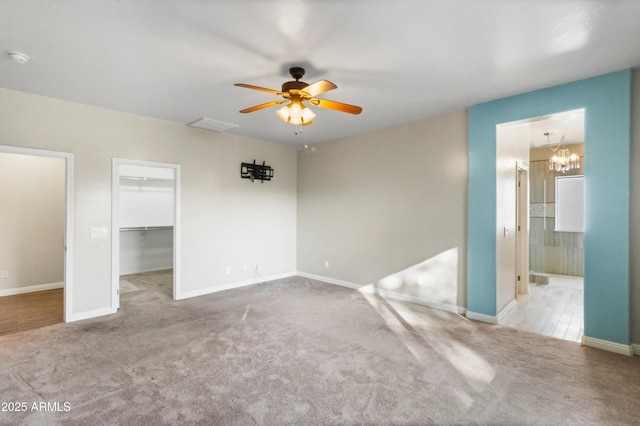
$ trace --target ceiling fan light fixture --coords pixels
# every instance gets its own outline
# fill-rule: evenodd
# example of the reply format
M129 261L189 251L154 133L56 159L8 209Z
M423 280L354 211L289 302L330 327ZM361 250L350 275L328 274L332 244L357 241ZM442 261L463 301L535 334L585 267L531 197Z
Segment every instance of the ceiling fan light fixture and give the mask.
M309 125L316 116L316 114L300 102L296 100L292 100L290 104L283 107L276 112L280 119L288 123L296 125Z
M304 74L304 69L300 67L290 67L290 73L295 81L290 81L283 83L281 91L242 83L234 83L235 86L257 90L279 96L285 99L283 100L273 101L264 103L240 110L240 113L249 113L274 106L289 102L289 104L282 107L277 111L278 117L285 122L296 126L296 134L301 133L300 126L310 125L316 116L315 113L305 106L303 102L308 102L315 106L356 115L362 113L362 107L329 100L315 97L337 88L335 84L326 80L321 80L312 84L308 84L299 80Z

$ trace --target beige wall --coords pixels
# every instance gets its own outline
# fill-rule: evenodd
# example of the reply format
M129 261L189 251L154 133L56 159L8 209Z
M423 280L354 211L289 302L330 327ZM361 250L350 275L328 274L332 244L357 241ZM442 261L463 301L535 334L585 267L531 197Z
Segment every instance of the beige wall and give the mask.
M74 314L110 307L110 240L90 240L90 226L110 227L111 158L116 157L183 164L183 181L183 291L195 291L252 278L254 271L242 271L243 264L258 262L263 276L293 271L297 267L301 271L362 284L375 283L429 300L465 306L466 260L467 141L466 113L458 112L380 130L298 150L298 178L295 148L224 134L203 131L172 123L0 89L0 144L75 153L74 216ZM640 344L640 168L635 166L640 163L640 72L634 72L631 166L631 283L632 341ZM239 162L255 159L274 166L276 179L263 185L239 179ZM437 284L432 278L439 266L445 277ZM232 266L232 275L226 275L223 268Z
M7 278L0 278L0 291L22 288L39 285L61 283L64 278L65 163L63 159L0 152L0 270L9 272Z
M631 259L630 264L631 269L630 273L631 301L631 340L633 343L640 344L640 71L634 71L633 76L632 121L631 167L631 247L630 251Z
M358 284L374 284L383 289L416 297L426 301L449 305L466 306L466 286L467 120L466 112L456 112L299 149L298 158L298 271Z
M190 128L184 125L96 108L18 92L0 89L0 140L3 145L61 151L74 154L74 205L73 210L74 254L72 315L83 315L102 312L111 306L111 239L90 239L90 227L111 228L111 171L113 157L182 164L182 291L186 293L204 290L227 284L254 278L253 264L258 262L262 276L294 272L296 267L296 151L294 147ZM262 184L239 178L240 162L253 160L264 161L275 169L275 179ZM232 274L225 274L225 266L231 266Z

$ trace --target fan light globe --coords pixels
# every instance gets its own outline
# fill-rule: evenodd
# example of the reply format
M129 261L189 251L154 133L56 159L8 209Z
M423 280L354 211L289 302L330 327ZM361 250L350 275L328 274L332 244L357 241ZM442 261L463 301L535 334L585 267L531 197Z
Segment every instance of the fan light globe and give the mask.
M306 107L299 101L294 100L290 104L283 107L277 111L277 115L284 121L291 124L298 125L306 125L311 124L313 119L316 115L310 109Z

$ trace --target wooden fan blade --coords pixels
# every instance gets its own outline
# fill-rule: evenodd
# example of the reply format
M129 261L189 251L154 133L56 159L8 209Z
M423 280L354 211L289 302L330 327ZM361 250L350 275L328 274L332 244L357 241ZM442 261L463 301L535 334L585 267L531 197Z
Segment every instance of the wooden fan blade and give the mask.
M362 112L362 108L358 106L352 105L347 104L334 101L322 99L313 98L308 100L312 104L320 107L325 108L331 109L352 114L359 114Z
M325 80L320 80L302 89L303 92L307 93L310 97L314 97L318 95L337 88L335 84L329 81Z
M275 100L277 101L273 101L258 105L241 110L240 113L248 113L256 111L262 109L281 104L287 102L286 100Z
M266 88L247 84L240 83L236 83L233 85L240 87L248 88L251 89L258 90L270 93L277 95L282 95L283 93L282 92L271 89Z

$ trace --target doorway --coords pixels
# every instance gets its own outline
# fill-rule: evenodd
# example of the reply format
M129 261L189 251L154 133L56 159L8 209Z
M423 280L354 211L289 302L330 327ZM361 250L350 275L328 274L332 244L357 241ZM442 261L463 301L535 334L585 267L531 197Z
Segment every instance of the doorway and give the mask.
M584 203L581 198L580 206L580 220L571 220L571 226L560 225L559 207L566 201L560 198L562 191L556 191L557 185L572 177L584 175L584 110L576 110L527 120L516 123L527 135L529 149L528 164L528 178L524 177L524 171L518 168L518 204L517 221L529 223L527 247L519 242L517 248L520 253L528 252L526 257L519 254L517 258L520 282L515 302L499 316L499 322L521 329L566 340L580 342L584 333L584 232L582 228ZM579 156L578 167L562 169L551 167L550 158L563 150ZM529 182L530 200L525 204L523 200L522 182L525 178ZM571 204L575 204L575 197L570 196ZM525 210L529 217L522 216ZM522 266L527 261L527 267Z
M0 177L3 204L1 224L8 228L2 230L3 238L0 247L0 294L3 298L0 321L3 331L13 332L36 328L71 320L72 280L72 258L73 154L60 152L0 145L0 160L3 164L0 172L11 175Z
M120 306L120 297L122 292L137 291L140 287L131 281L140 280L140 274L148 274L141 282L159 282L171 297L176 300L180 297L180 165L174 164L113 158L112 170L112 308L116 311ZM131 280L120 280L124 276L131 277Z

